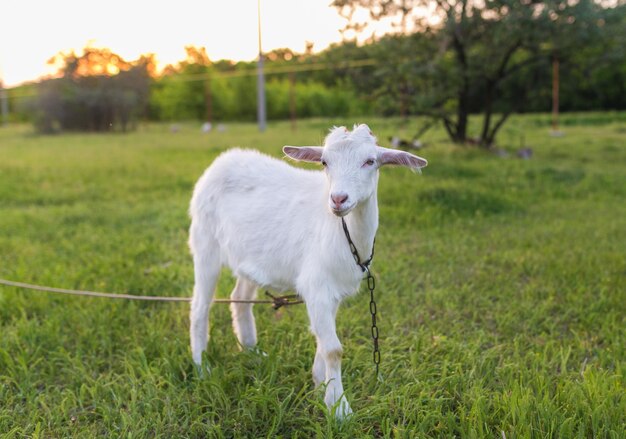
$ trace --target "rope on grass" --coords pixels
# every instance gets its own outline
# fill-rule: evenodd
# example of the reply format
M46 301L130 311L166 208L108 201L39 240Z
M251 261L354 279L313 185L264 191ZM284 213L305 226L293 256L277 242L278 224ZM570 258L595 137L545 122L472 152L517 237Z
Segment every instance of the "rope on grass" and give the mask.
M24 289L55 293L80 296L84 296L113 299L118 299L161 302L190 302L192 298L186 297L150 296L142 295L120 294L79 290L75 290L36 285L26 283L0 279L0 284L7 286ZM283 306L293 305L303 303L303 300L295 300L297 295L278 296L274 296L267 291L264 293L272 299L262 300L213 299L212 303L240 303L263 304L271 304L274 309L278 309Z

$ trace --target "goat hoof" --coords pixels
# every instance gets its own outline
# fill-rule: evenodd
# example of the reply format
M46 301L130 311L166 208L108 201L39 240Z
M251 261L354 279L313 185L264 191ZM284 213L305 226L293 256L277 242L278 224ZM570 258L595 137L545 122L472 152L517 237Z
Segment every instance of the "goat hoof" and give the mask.
M334 417L338 420L344 420L350 417L353 413L353 412L346 398L343 396L333 408L334 413Z
M245 351L262 357L268 357L268 355L265 351L261 350L258 346L253 346L255 347L251 347L245 348Z
M208 363L204 362L205 363L199 364L194 362L194 367L197 374L198 378L203 379L207 377L211 374L211 369Z

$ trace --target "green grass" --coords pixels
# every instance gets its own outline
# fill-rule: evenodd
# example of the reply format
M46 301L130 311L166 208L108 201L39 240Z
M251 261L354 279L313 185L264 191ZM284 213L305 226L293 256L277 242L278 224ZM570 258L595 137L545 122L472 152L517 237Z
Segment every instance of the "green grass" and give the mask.
M371 357L368 299L364 291L340 308L337 331L344 345L344 385L356 415L341 424L329 417L309 375L315 348L303 307L274 311L270 307L256 306L260 347L268 356L238 352L227 306L214 305L208 358L213 372L203 378L194 371L188 346L188 304L145 303L59 296L0 286L0 436L5 437L391 437L622 438L625 434L626 241L626 115L617 113L564 116L565 137L550 137L548 115L515 117L502 132L501 147L512 151L523 142L534 149L531 161L450 146L442 131L433 130L424 138L430 145L421 153L430 163L421 176L402 169L381 170L380 193L381 218L375 263L381 341L383 382L376 382ZM220 151L239 144L279 155L283 144L303 145L320 142L329 126L353 121L302 120L296 133L285 123L273 123L264 135L248 124L231 124L225 133L200 134L199 125L187 124L175 135L162 125L149 125L132 134L71 134L39 138L26 125L0 129L0 278L53 286L138 294L190 296L193 274L187 245L187 208L194 182ZM367 121L385 146L389 135L413 132L395 120ZM228 296L234 279L225 274L218 285L218 297Z

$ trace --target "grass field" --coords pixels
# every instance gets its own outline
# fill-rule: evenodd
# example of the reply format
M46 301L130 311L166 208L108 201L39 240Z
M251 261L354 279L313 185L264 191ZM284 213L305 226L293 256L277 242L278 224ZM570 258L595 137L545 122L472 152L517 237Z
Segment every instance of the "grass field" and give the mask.
M523 142L533 148L533 158L522 160L449 145L441 131L429 132L422 153L430 163L421 176L402 169L382 169L379 195L381 218L375 261L382 357L382 382L376 382L371 357L368 299L364 291L341 306L337 327L344 346L344 384L355 415L341 424L328 417L320 391L313 388L310 372L315 347L303 307L294 307L275 312L270 307L256 306L260 346L267 356L238 351L227 306L214 305L208 356L213 372L201 378L193 368L188 343L188 305L119 301L53 295L0 286L0 437L364 437L623 438L626 434L626 114L573 114L563 119L565 137L549 137L548 116L535 115L515 117L502 132L501 146L513 150ZM184 125L175 135L165 125L148 125L131 134L72 134L47 137L35 136L27 126L0 127L0 278L60 287L138 294L190 296L194 276L187 246L187 208L194 182L220 151L235 145L253 147L278 156L282 145L319 143L330 125L355 121L302 120L296 133L285 123L273 123L263 135L251 124L231 124L224 133L200 134L199 124ZM386 146L388 135L413 132L395 120L373 119L368 123ZM227 297L234 280L225 274L218 285L218 297Z

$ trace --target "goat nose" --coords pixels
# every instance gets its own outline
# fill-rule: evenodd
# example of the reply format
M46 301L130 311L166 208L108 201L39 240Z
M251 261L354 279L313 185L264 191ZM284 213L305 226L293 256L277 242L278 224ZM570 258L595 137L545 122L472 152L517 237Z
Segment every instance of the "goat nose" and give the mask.
M331 199L335 205L335 206L339 207L340 206L348 200L348 194L343 193L340 193L336 194L331 194Z

